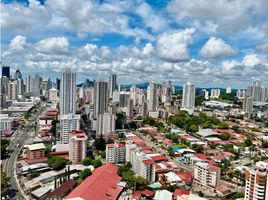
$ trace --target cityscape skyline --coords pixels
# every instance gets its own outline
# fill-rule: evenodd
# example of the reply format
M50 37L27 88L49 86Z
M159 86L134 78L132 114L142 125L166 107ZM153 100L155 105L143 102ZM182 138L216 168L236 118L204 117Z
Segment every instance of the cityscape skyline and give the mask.
M266 14L268 9L265 0L255 1L251 0L243 3L238 0L231 1L223 0L218 3L212 3L206 0L201 3L192 4L187 1L147 1L139 0L130 2L122 1L64 1L60 3L52 0L40 1L11 1L7 0L1 1L2 15L1 25L3 35L1 45L2 45L1 58L2 65L7 65L11 67L11 75L18 68L24 71L26 75L33 73L37 68L40 75L53 77L56 71L59 74L65 67L70 67L77 72L78 80L82 81L87 78L97 80L116 72L120 84L148 82L152 80L169 80L179 86L191 80L196 86L220 87L227 87L230 82L237 88L245 88L252 79L261 79L264 85L268 85L268 64L267 55L268 49L267 18ZM81 15L75 10L81 10Z

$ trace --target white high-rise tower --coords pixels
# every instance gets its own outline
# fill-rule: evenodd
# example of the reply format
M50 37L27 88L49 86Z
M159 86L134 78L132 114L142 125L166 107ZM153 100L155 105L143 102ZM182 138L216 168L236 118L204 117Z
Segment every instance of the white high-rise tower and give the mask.
M75 114L76 112L76 73L72 72L70 68L67 68L62 74L61 78L60 93L60 114L62 115L66 115L70 113Z
M99 113L103 113L108 110L108 99L109 101L108 94L108 83L103 81L96 81L94 85L94 115L96 118Z
M182 104L182 108L185 109L189 110L194 109L195 103L195 87L192 83L188 82L187 84L183 85L183 93Z
M109 97L112 98L113 96L113 94L117 88L117 81L116 83L117 79L116 74L111 74L111 76L109 78L109 86L108 84L109 90Z
M149 86L147 90L148 100L149 103L148 108L149 111L153 111L153 112L157 110L157 102L156 87L157 89L156 84L156 82L154 81L152 81Z

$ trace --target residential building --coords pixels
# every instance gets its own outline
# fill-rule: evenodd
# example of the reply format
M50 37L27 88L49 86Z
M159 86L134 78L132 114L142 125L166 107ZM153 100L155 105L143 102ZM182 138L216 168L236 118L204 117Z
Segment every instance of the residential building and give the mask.
M211 89L211 93L210 98L215 99L219 98L220 97L220 93L221 93L220 89Z
M74 130L80 130L80 115L74 115L71 113L67 114L69 115L61 115L60 118L60 127L61 133L60 131L61 142L65 144L68 144L69 142L69 133Z
M54 88L50 88L52 89L49 89L49 102L50 100L53 104L57 104L59 102L58 91L58 90Z
M44 144L42 143L36 143L38 144L26 145L25 144L26 150L26 155L27 159L37 159L44 158L45 156L45 148L46 148Z
M77 163L81 163L84 158L86 157L86 143L88 138L85 132L80 130L74 130L70 132L69 145L69 160L72 161L73 164Z
M104 135L102 136L107 136L115 131L115 123L116 117L113 113L107 112L105 112L101 114L98 114L97 119L97 131L96 129L97 136Z
M192 83L188 82L187 84L183 85L183 90L182 105L182 109L190 110L194 109L195 105L195 87Z
M245 193L244 200L267 200L268 196L268 160L264 160L266 161L261 161L256 163L256 165L252 168L249 169L245 171L246 178Z
M98 114L103 113L108 109L109 96L108 83L103 81L96 81L94 84L94 117L97 117Z
M109 83L108 87L109 93L109 98L113 98L113 94L115 91L116 89L117 91L117 84L116 80L117 82L116 77L117 79L116 74L111 74L109 77Z
M244 90L239 90L241 89L237 90L236 95L237 98L240 99L244 99L246 96L246 91Z
M126 91L121 91L119 97L119 107L124 108L126 108L128 105L128 101L130 97L130 93Z
M2 136L5 135L9 135L9 134L12 129L13 125L13 121L14 119L7 114L0 114L0 132Z
M200 95L203 96L207 101L209 98L209 91L208 91L205 89L201 90L201 91Z
M140 114L142 116L147 116L148 114L148 102L147 101L143 101L141 105Z
M127 109L126 116L129 118L133 118L133 99L129 98L128 100Z
M18 92L17 83L15 81L11 82L11 80L8 84L8 99L12 100L16 100L18 97Z
M249 118L251 116L253 108L253 97L249 96L249 97L244 98L243 103L243 110L245 114L245 116Z
M263 86L262 85L260 80L255 80L251 83L253 84L247 88L247 95L252 97L253 99L253 101L262 101L264 102L268 100L268 89Z
M125 161L125 146L126 145L115 142L114 144L107 144L106 147L106 163L111 163L115 164L120 163L124 163Z
M232 88L231 87L227 87L226 90L227 95L228 94L232 93Z
M142 148L140 147L132 141L131 140L126 142L126 162L130 162L132 165L133 170L135 173L137 175L142 177L150 182L154 182L155 180L156 167L156 163L147 155L143 152Z
M62 115L66 115L70 113L72 113L74 116L76 113L76 73L72 72L70 68L67 68L64 72L63 71L61 76L60 95L60 114Z
M194 167L194 181L198 184L199 184L203 186L215 188L219 185L220 180L221 170L220 168L210 164L203 162L197 162Z
M148 106L148 110L153 112L157 111L157 97L156 92L157 86L155 81L152 81L148 87L147 90L147 94Z

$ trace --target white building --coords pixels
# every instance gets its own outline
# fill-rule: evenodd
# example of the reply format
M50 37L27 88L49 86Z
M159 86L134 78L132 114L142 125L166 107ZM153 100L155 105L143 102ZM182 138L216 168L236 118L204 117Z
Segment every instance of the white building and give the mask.
M148 107L148 110L154 112L157 110L157 102L158 104L157 100L156 89L157 89L156 82L154 81L152 81L148 87L147 90Z
M128 118L133 118L133 99L129 98L128 101L126 115Z
M12 100L16 100L18 98L18 94L17 83L16 81L11 82L11 80L8 84L8 99Z
M237 98L240 99L244 99L246 96L246 91L244 90L239 90L241 89L237 90L236 95Z
M243 110L245 114L246 117L250 117L252 113L253 107L253 97L246 97L245 99L244 97L243 104Z
M197 162L194 167L194 181L198 184L208 187L216 188L219 184L221 172L220 168L209 164L204 162Z
M8 133L12 130L13 122L13 118L8 116L8 114L0 114L0 130L1 134L3 132L8 132Z
M132 164L133 170L135 173L137 175L142 177L150 182L154 182L155 180L156 165L152 159L147 155L143 152L142 148L138 147L136 144L131 141L127 141L126 146L126 162L130 162Z
M126 145L115 142L114 144L107 144L106 147L106 163L113 163L115 164L120 163L124 163L125 161L125 146Z
M203 96L207 101L209 98L209 91L208 91L204 89L201 91L201 96Z
M232 88L231 87L227 87L226 90L227 95L228 94L232 93Z
M68 68L63 72L62 72L60 88L60 114L62 115L66 115L70 113L74 114L72 115L76 114L76 73L73 73L70 68Z
M79 163L83 162L82 161L86 156L86 142L88 138L85 132L80 130L75 130L70 132L69 147L69 160L72 161L73 164Z
M103 113L108 109L109 94L108 87L108 83L103 81L96 81L94 84L94 117L97 117L98 114Z
M68 144L69 140L69 133L74 130L80 130L80 115L74 115L71 113L67 114L69 115L61 115L60 118L61 141L62 143L67 144Z
M147 101L143 101L141 105L140 114L142 116L147 116L148 114L148 105Z
M213 100L214 99L216 98L216 99L220 97L220 91L221 93L220 89L211 89L211 94L210 96Z
M97 136L104 135L102 136L107 136L115 131L115 124L116 116L113 114L109 112L105 112L101 114L98 114L97 119L97 131L96 129Z
M188 82L187 84L183 85L183 92L182 105L182 109L190 110L194 109L195 105L195 87L192 83Z
M54 88L50 88L52 89L49 89L49 102L50 100L53 104L57 104L59 102L58 91L58 90Z
M268 198L268 162L267 160L265 161L261 161L256 163L255 167L254 167L250 169L246 170L245 174L246 176L245 195L244 200L267 200Z
M109 86L108 84L109 96L111 98L113 98L113 94L115 91L116 89L117 91L117 79L116 81L117 77L116 74L111 74L109 77Z

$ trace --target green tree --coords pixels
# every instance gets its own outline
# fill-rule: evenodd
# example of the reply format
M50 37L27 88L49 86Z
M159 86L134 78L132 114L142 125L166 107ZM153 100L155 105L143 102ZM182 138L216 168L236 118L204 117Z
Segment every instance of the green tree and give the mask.
M228 129L229 128L228 124L224 123L226 122L221 122L218 126L219 129Z
M193 150L197 152L195 153L202 153L204 149L201 145L193 144L192 147Z
M65 158L54 156L53 156L49 158L48 161L48 166L55 170L60 170L64 168L67 162L67 160L63 159Z
M102 136L100 137L95 139L94 144L95 148L98 150L104 151L106 148L106 143L103 137Z
M92 161L92 166L93 164L94 168L98 168L98 167L102 166L102 163L100 159L97 159Z
M229 140L230 138L230 134L227 132L222 133L219 137L220 139L225 140Z
M6 149L9 144L10 144L9 140L3 139L1 139L1 158L3 158L7 152Z
M79 179L80 177L83 181L85 179L92 174L91 170L88 168L87 168L83 170L79 173Z
M188 131L194 133L194 132L198 132L199 130L198 126L194 124L193 124L189 127Z
M82 164L86 166L88 166L92 164L92 162L91 158L87 157L86 157L82 160Z
M2 195L4 191L9 187L10 183L10 179L7 175L6 173L1 171L1 193Z

